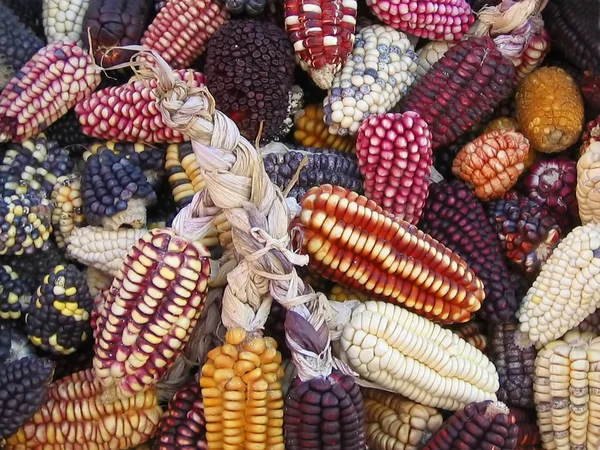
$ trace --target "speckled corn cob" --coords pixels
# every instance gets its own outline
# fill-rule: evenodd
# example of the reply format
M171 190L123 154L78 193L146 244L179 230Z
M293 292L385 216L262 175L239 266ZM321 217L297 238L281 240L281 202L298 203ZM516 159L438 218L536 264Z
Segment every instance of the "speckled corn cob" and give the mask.
M208 251L202 244L188 241L175 235L171 229L154 229L145 234L128 253L112 285L102 313L98 320L98 329L103 331L96 338L94 365L95 376L100 380L105 389L116 389L116 395L128 397L145 390L155 384L182 350L196 324L203 307L210 268Z
M77 228L65 239L67 255L71 258L85 265L107 273L113 276L116 276L122 264L124 258L128 252L148 230L140 229L123 228L115 231L111 231L98 227L90 227Z
M515 450L519 432L515 416L511 414L509 408L501 402L488 401L471 403L448 419L437 433L424 445L423 450L452 450L456 449L467 450Z
M356 148L359 167L365 181L365 196L374 201L388 212L414 225L420 220L429 191L430 178L433 159L431 144L431 133L427 124L418 114L410 111L402 114L389 113L370 117L362 123L358 131Z
M15 320L21 318L26 311L27 307L31 298L32 291L30 286L25 282L11 266L3 264L0 268L0 286L2 286L0 290L0 318L7 320ZM2 362L0 358L0 363Z
M52 223L55 239L59 248L65 248L66 244L65 239L73 233L74 229L83 227L85 224L85 217L83 213L83 201L81 195L81 179L78 175L72 174L67 176L62 176L58 178L51 196L51 200L54 205L54 209L52 215Z
M416 74L416 79L418 79L426 74L433 66L454 44L453 42L445 41L430 41L417 51L418 59L418 64Z
M373 202L364 197L340 187L324 185L309 191L303 200L300 221L304 229L304 250L310 257L310 266L325 277L367 295L371 298L391 301L440 323L467 322L480 307L484 297L483 284L460 257L432 238L406 222L394 219Z
M501 101L509 97L512 92L514 72L513 64L498 51L490 38L471 38L459 42L447 51L444 55L411 89L402 106L403 111L415 111L429 124L433 137L433 150L448 145L492 113Z
M583 99L573 78L563 69L556 67L544 67L526 76L520 84L516 94L517 118L521 126L521 130L535 150L547 153L561 152L576 143L580 136L583 127L584 113Z
M600 283L600 225L588 224L576 228L563 239L543 266L541 271L524 299L517 315L521 323L520 330L536 345L544 345L558 338L577 325L600 306L600 302L596 298L596 292Z
M350 53L354 42L357 10L357 2L353 0L322 0L315 2L305 2L301 0L285 0L285 28L289 35L301 67L308 72L316 85L323 89L330 88L335 74L340 69Z
M275 340L238 329L228 330L225 336L225 343L209 352L207 361L202 368L200 383L205 410L208 449L232 449L241 447L256 450L284 450L283 422L284 418L282 384L284 371L281 365L281 355L277 350L277 344Z
M450 249L465 260L476 275L481 278L485 292L485 299L479 313L490 323L505 322L511 318L519 306L510 277L508 267L495 231L487 219L484 207L471 190L459 180L448 181L444 180L439 183L433 183L421 223L420 229Z
M94 378L92 370L85 370L59 380L50 386L46 402L36 414L11 437L7 439L6 450L63 450L67 449L90 450L116 450L127 449L148 441L154 434L163 411L158 404L156 390L152 389L128 398L120 398L113 402L106 403L101 400L101 383Z
M0 2L0 54L5 64L11 67L11 76L27 63L31 57L35 55L37 51L44 46L44 42L38 37L34 33L29 27L22 23L18 17L13 12L4 2Z
M488 340L484 330L484 325L480 322L472 321L470 322L453 327L451 330L468 343L482 352L485 352L488 345Z
M51 381L55 363L45 358L30 358L26 357L6 364L0 364L0 441L8 438L12 435L27 421L32 417L44 402L48 385Z
M84 18L90 4L90 0L43 0L43 24L45 33L48 43L53 43L57 41L75 41L79 47L83 47L84 41L88 41L87 34L83 34L84 26Z
M94 66L89 55L73 42L56 42L41 49L21 69L0 94L0 142L14 141L21 142L36 135L61 117L73 106L88 96L100 84L100 75Z
M354 138L350 136L341 136L329 133L327 125L324 122L324 113L322 105L318 104L313 104L307 106L296 114L295 123L294 140L299 144L306 147L332 149L344 152L354 153Z
M396 305L380 302L368 301L357 306L353 311L349 322L345 327L341 338L342 358L348 361L351 368L364 378L423 405L451 410L456 410L471 402L489 399L496 400L495 394L499 386L496 370L491 362L479 351L453 333Z
M434 408L421 405L396 394L374 389L363 389L364 399L367 423L367 435L369 450L417 450L441 427L443 420L442 415Z
M160 421L152 450L208 450L205 436L206 432L206 422L204 416L204 406L202 402L201 389L198 381L194 380L180 388L171 401L167 410Z
M142 81L134 77L125 85L109 87L96 92L76 105L75 109L84 134L103 140L112 140L118 142L144 142L149 144L182 142L185 138L181 133L173 130L165 125L156 104L156 80ZM203 74L183 70L174 72L174 76L187 81L194 87L199 87L205 85L205 78Z
M229 12L216 0L170 0L158 13L142 37L141 44L155 51L175 69L187 69L204 51L208 41L220 26L229 20Z
M327 298L331 301L343 302L347 300L355 300L366 301L368 298L368 296L362 294L346 288L336 283L332 288Z
M372 25L361 29L357 34L352 52L344 64L341 70L337 72L327 96L324 101L324 120L331 134L346 135L355 135L361 123L371 115L386 113L400 101L414 81L417 67L417 58L412 45L405 34L383 25Z
M600 208L599 210L600 196L598 190L600 170L600 142L595 142L590 145L579 159L577 163L577 180L576 191L577 203L579 210L579 214L582 224L593 223L600 223Z
M48 246L47 242L52 232L51 218L53 209L53 205L46 200L31 194L26 195L14 195L0 200L0 255L11 255L18 256L35 252Z
M496 367L500 383L500 388L497 393L498 399L508 405L526 408L534 408L533 392L534 366L536 354L535 347L531 346L523 348L519 346L518 322L512 321L504 324L492 325L490 329L490 341L487 354Z
M581 333L577 331L570 331L560 340L549 342L539 353L535 362L535 401L543 449L592 449L600 447L600 434L598 430L600 415L600 402L598 397L600 392L600 339L591 333Z
M50 273L45 276L44 281L37 291L29 305L25 319L25 329L32 343L47 353L68 355L73 353L91 337L90 315L93 308L93 301L82 273L73 265L63 266L58 264Z

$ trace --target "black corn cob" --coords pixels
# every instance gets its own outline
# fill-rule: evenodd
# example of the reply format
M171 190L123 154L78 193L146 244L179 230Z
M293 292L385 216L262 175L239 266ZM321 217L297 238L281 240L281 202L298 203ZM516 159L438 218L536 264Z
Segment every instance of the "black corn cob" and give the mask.
M448 181L444 180L439 183L432 183L422 220L419 225L421 229L465 259L469 266L484 283L485 297L480 313L490 323L500 323L509 321L519 306L510 278L509 270L498 239L494 229L488 221L484 207L471 190L462 182L458 180Z
M5 319L19 319L26 310L28 302L31 298L32 293L23 279L8 265L0 265L0 318Z
M43 0L1 0L0 3L2 3L12 11L24 25L28 27L40 38L45 41L45 36L42 17Z
M62 147L68 147L69 154L78 154L83 153L86 149L86 145L92 142L92 138L83 134L82 129L77 116L73 110L70 111L51 125L45 132L49 139L56 141Z
M140 167L145 171L161 172L164 171L165 163L166 151L162 148L152 145L139 142L135 143L129 142L121 142L107 141L92 145L89 150L89 154L98 154L107 149L118 155L129 156L135 155L139 162ZM87 153L84 158L88 157Z
M58 355L51 353L44 353L44 355L55 361L56 367L53 379L55 381L74 374L78 372L92 368L94 352L93 351L93 341L91 338L81 347L75 352L68 355Z
M40 284L42 284L45 275L49 273L51 269L60 264L64 265L68 264L64 251L57 246L51 239L46 244L46 248L37 251L32 254L28 254L17 256L2 256L0 259L0 264L4 264L8 265L19 274L19 276L26 284L27 288L27 292L33 295Z
M338 185L361 194L363 193L363 182L356 158L354 155L344 153L333 150L324 150L305 147L298 147L286 152L276 152L267 154L264 158L265 170L272 182L279 187L282 191L286 189L298 170L300 164L306 164L300 171L298 179L286 196L295 198L299 202L304 195L310 188L324 184Z
M36 353L35 349L25 334L23 334L19 327L17 329L18 322L10 321L0 323L0 365L4 364L8 364L26 357L35 357Z

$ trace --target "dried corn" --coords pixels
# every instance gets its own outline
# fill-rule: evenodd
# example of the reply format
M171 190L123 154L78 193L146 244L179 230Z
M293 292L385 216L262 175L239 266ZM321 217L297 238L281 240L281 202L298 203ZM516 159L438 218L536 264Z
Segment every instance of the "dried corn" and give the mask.
M82 228L85 224L85 217L83 213L83 201L81 195L81 178L76 175L72 174L67 176L62 176L57 179L51 195L51 200L54 205L54 209L52 215L52 224L56 241L59 248L66 248L66 239L73 233L76 228Z
M83 47L84 43L84 38L87 42L87 35L83 35L84 25L84 18L90 4L90 0L43 0L43 24L45 33L48 43L53 43L59 41L75 41L79 47Z
M342 136L329 133L328 127L324 121L324 113L322 105L317 104L313 104L307 106L296 115L295 122L294 140L302 146L314 148L332 149L349 153L354 153L354 138L350 136Z

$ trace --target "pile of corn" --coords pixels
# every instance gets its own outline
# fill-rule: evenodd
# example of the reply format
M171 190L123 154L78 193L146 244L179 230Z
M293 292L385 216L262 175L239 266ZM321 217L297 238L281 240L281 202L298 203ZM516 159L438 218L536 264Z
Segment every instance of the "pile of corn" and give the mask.
M516 1L416 0L227 0L0 0L0 447L9 450L239 449L474 450L600 449L600 165L600 49L597 44L598 9L585 0ZM241 255L230 212L219 211L200 238L182 232L181 218L209 188L248 190L259 187L219 184L223 170L207 171L198 155L207 148L190 141L187 132L198 126L167 110L196 111L199 97L207 91L248 142L257 145L267 177L289 207L289 241L269 244L272 252L291 250L307 264L295 268L304 282L323 295L323 328L309 328L282 301L261 312L266 325L243 330L213 316L226 308L216 291L233 281L217 274L263 256L251 249ZM217 138L218 122L204 144L223 149L233 143ZM309 377L302 363L303 354L319 354ZM152 68L172 69L170 78L155 79ZM239 154L233 173L246 162ZM138 54L141 44L153 52Z

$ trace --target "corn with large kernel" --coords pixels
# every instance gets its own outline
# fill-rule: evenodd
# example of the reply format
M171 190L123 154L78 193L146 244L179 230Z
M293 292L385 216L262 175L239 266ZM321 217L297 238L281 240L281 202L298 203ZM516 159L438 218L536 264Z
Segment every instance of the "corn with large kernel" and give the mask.
M11 320L15 320L21 318L26 311L31 298L32 290L30 285L22 278L18 274L10 265L0 265L0 319Z
M303 249L310 257L310 267L321 275L347 287L367 295L371 298L391 301L418 313L431 320L444 324L467 322L473 313L480 309L484 296L483 284L462 258L414 226L387 214L375 202L338 186L324 185L311 189L304 197L299 221L303 232Z
M350 320L344 329L341 338L342 359L347 360L350 367L362 377L388 390L395 392L423 405L451 410L457 410L469 403L487 400L496 400L496 392L499 387L498 375L494 366L484 354L449 330L441 327L396 305L382 302L367 301L354 308Z
M598 190L600 183L599 174L600 176L600 142L592 142L586 149L577 162L577 174L576 195L579 214L582 224L593 223L600 223L600 196Z
M353 153L355 150L355 139L351 136L342 136L330 133L327 126L324 121L324 113L322 104L312 104L307 106L296 114L295 119L295 129L293 135L295 142L303 146L314 148L332 149L344 152Z
M43 0L43 22L44 30L48 43L52 43L58 41L76 41L78 46L83 47L84 43L84 37L87 42L87 36L83 33L84 29L84 18L90 4L90 0Z
M458 325L452 328L452 331L467 342L482 352L485 352L488 345L487 333L482 322L476 321L472 321L467 323Z
M17 432L6 440L5 450L76 450L124 450L147 442L154 435L163 412L159 405L156 389L151 389L128 398L118 398L114 401L107 403L102 400L102 384L95 378L92 370L88 369L60 379L50 386L46 402L42 406Z
M81 195L81 177L74 174L58 177L51 195L51 200L54 205L54 209L52 215L52 223L55 240L59 248L66 248L66 240L73 232L77 228L82 228L85 224L85 217L83 213L83 201Z
M206 425L206 437L209 449L237 450L242 448L250 450L284 450L283 419L283 401L282 382L284 371L281 365L281 355L277 350L277 343L272 339L253 332L247 332L240 328L228 330L225 336L225 343L209 352L207 361L202 368L200 381L204 406Z

